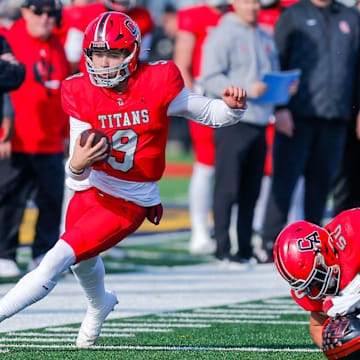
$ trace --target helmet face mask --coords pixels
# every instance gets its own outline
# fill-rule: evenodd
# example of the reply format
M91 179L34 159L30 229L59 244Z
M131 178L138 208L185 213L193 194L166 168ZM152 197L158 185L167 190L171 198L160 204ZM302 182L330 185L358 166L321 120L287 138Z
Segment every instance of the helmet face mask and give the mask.
M87 70L89 74L91 82L95 85L100 87L113 88L133 74L136 70L139 59L141 42L140 32L136 24L131 18L124 14L116 12L108 12L101 15L90 23L85 31L84 42L84 48ZM95 66L93 59L93 54L102 51L106 52L117 51L126 55L120 63L113 66L103 67Z
M307 296L311 299L317 300L329 295L334 295L338 293L341 273L339 262L336 254L331 244L331 240L330 236L326 230L318 226L305 221L298 221L284 229L279 235L275 243L274 250L274 257L275 263L280 274L289 284L294 291L296 297L300 298Z

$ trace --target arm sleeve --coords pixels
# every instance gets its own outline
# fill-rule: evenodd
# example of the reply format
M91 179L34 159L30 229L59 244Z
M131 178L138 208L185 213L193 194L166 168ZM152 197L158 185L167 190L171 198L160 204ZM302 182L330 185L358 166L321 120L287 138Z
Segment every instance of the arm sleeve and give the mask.
M8 118L13 122L15 117L15 113L11 99L10 95L8 92L4 94L4 96L3 101L4 99L3 108L3 116Z
M70 28L67 35L65 45L64 47L68 61L73 63L80 62L83 52L83 50L82 45L84 36L83 32L82 32L76 28Z
M280 64L281 70L288 70L288 55L290 50L291 44L291 39L293 31L293 26L292 17L290 11L285 9L279 18L276 24L275 31L275 40L276 44L279 54Z
M5 92L14 90L18 89L23 82L25 78L25 66L21 63L13 64L5 60L0 59L0 91ZM12 53L10 46L7 41L4 37L0 35L1 54Z
M221 99L211 99L194 93L185 87L170 103L167 113L168 116L178 116L190 119L213 128L230 125L237 123L241 120L247 108L241 109L230 109Z
M71 171L69 166L74 150L75 141L82 131L92 128L90 124L77 119L73 117L70 117L70 136L69 153L69 157L66 163L65 167L65 171L67 175L71 178L75 180L82 180L86 179L90 175L91 169L89 168L85 169L83 173L79 174L75 174Z

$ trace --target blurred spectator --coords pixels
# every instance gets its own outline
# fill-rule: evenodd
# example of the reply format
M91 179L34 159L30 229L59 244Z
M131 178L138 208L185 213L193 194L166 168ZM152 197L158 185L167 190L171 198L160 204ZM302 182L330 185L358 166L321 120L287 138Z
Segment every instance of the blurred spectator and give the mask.
M287 108L277 109L276 114L276 130L273 151L273 173L272 184L265 218L263 240L269 256L272 256L272 250L275 238L286 224L292 192L300 176L305 175L305 191L304 204L305 220L317 224L321 224L327 199L343 154L347 123L351 117L354 83L357 76L357 61L359 54L360 31L359 26L359 16L354 10L331 0L302 0L283 11L276 25L275 36L279 51L282 70L300 68L302 73L298 92L291 100Z
M175 40L177 29L177 16L175 7L169 3L165 5L164 10L162 16L160 25L156 26L152 37L152 41L149 54L148 61L167 60L172 60L173 58Z
M99 15L108 11L119 11L127 14L138 24L142 37L142 47L141 60L146 60L149 53L148 51L151 45L152 33L154 25L150 12L145 7L136 6L136 0L100 0L102 1L89 2L84 5L72 5L63 8L63 16L60 29L55 31L60 35L65 46L66 54L72 68L72 74L79 71L86 72L82 46L84 32L88 24Z
M215 250L215 242L210 236L209 218L212 206L211 202L213 190L214 162L215 152L215 148L213 140L213 129L212 129L191 121L189 125L193 148L195 155L195 161L189 189L189 204L191 227L191 237L188 250L192 253L213 253ZM229 8L227 0L209 0L200 5L178 10L178 30L176 38L174 57L175 62L181 70L186 86L196 92L203 93L199 83L201 75L201 70L203 45L208 33L209 29L216 26L222 16Z
M20 86L24 79L25 75L25 69L24 65L19 63L13 54L11 48L8 43L4 36L0 35L0 126L2 125L3 117L3 101L4 93L8 91L15 90ZM0 143L4 142L8 136L8 135L5 129L0 129ZM2 30L0 30L0 34L5 32Z
M23 19L18 20L7 33L7 38L16 58L26 65L26 78L19 90L12 92L11 97L15 112L15 128L11 143L11 157L0 161L0 277L19 276L19 270L16 264L16 253L18 242L19 229L27 201L31 194L35 193L35 201L39 211L34 242L32 248L33 261L29 262L29 269L35 267L44 255L55 243L59 235L60 218L64 183L63 141L67 134L67 124L66 117L61 108L60 91L61 82L70 72L63 48L57 36L50 35L59 15L59 8L56 0L26 0L21 9Z
M261 0L260 2L261 8L258 15L258 23L262 30L273 36L275 29L275 25L280 15L281 11L281 7L280 0Z
M258 26L257 19L260 8L260 0L234 0L232 4L235 12L224 15L216 29L212 30L205 43L202 73L202 81L206 94L212 97L221 98L221 89L230 84L243 87L248 92L248 110L241 122L234 126L215 130L214 136L215 142L215 175L214 208L215 237L217 245L215 258L222 263L235 262L249 262L253 254L251 243L253 215L263 175L266 152L266 139L265 134L266 128L274 109L274 105L253 102L265 93L267 86L262 80L266 73L279 70L279 62L278 55L273 37L267 34ZM231 211L234 204L237 204L237 254L230 254L231 250L229 230L230 225Z
M337 175L333 192L333 216L337 216L341 211L357 207L360 207L360 170L358 164L360 157L360 120L357 124L357 114L359 107L359 99L354 98L354 109L351 121L348 127L345 147L341 165ZM357 2L356 9L360 12L360 2ZM357 87L360 87L360 82L358 78L357 83Z

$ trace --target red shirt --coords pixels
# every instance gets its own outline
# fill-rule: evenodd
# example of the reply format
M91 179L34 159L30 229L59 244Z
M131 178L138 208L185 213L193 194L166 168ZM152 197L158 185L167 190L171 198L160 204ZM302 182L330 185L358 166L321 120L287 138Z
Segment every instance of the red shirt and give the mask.
M11 97L15 111L15 130L12 139L12 150L16 152L35 153L55 153L63 151L63 140L67 135L67 121L66 116L61 107L61 83L70 73L64 50L58 37L52 34L47 41L41 41L30 36L26 29L25 20L21 19L10 28L6 34L7 39L17 60L25 64L26 68L26 77L24 82L18 90L11 92Z
M192 64L193 77L197 78L201 75L202 53L203 53L202 48L211 28L216 27L223 14L215 8L205 5L196 6L182 9L177 11L178 26L178 30L192 33L196 38Z
M351 210L344 211L334 218L325 228L332 236L334 249L338 249L341 274L339 290L343 290L346 286L360 270L360 209L353 209ZM323 300L313 300L305 296L299 300L292 289L291 293L295 301L306 310L318 312L322 312Z
M53 29L57 33L67 33L68 30L73 27L83 32L84 32L89 23L98 16L103 13L109 11L102 2L95 2L84 5L67 6L63 8L63 12L62 25L60 29ZM138 25L142 36L152 32L154 25L150 12L146 8L140 7L135 7L130 9L127 13Z
M91 84L88 74L77 74L63 82L62 91L63 108L67 114L83 121L90 123L92 127L104 131L112 141L112 150L110 158L106 164L96 167L110 175L123 180L142 182L156 181L160 179L165 167L165 150L167 139L170 119L167 115L168 106L183 88L184 84L178 68L172 61L161 61L153 63L140 63L137 70L130 78L126 89L121 95L112 90L98 87Z

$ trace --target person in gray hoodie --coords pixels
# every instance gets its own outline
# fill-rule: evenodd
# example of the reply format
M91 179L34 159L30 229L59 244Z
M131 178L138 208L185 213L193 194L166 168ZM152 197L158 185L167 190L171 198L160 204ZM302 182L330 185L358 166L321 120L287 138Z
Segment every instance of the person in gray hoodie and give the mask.
M215 257L222 265L229 262L248 263L252 256L252 250L251 241L254 210L259 193L264 167L266 152L266 144L265 131L274 109L272 104L257 103L253 101L261 96L267 91L267 86L262 80L266 73L279 70L279 61L277 49L273 38L260 29L257 23L257 16L260 9L260 0L233 0L234 12L224 15L220 23L210 34L205 44L202 72L203 72L202 84L208 97L221 98L221 90L227 85L233 83L246 89L248 94L248 111L240 123L230 128L215 129L214 135L216 152L215 159L214 217L215 231L215 237L217 246ZM237 219L237 232L238 250L236 254L231 254L229 231L231 211L234 204L238 204Z

